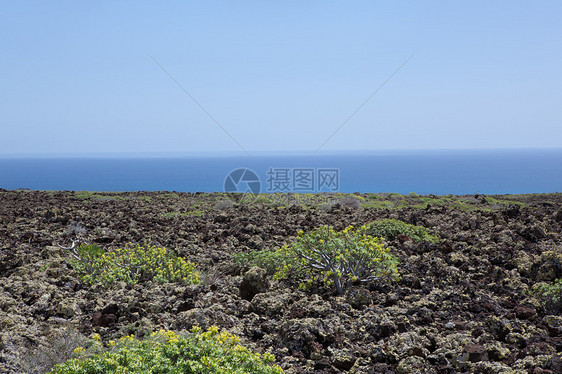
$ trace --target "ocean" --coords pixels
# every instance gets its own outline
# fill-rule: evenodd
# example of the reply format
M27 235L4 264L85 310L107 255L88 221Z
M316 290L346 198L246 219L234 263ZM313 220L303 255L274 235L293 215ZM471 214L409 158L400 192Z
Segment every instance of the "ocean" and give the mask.
M526 149L522 150L479 150L385 151L365 153L339 153L310 156L265 154L249 157L227 156L138 157L12 158L0 158L0 188L11 189L97 191L160 191L197 192L292 192L296 193L333 192L386 192L428 194L510 194L562 192L562 149Z

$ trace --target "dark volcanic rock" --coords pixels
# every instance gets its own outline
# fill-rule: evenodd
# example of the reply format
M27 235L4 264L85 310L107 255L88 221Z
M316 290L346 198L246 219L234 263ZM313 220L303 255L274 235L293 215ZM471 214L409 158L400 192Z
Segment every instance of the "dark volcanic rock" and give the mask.
M240 290L240 297L246 300L251 301L256 294L266 292L269 288L269 282L266 270L258 267L251 267L245 274L239 288Z
M477 344L470 344L466 346L465 345L464 350L467 356L466 359L471 362L488 361L488 354L485 347L481 345Z
M95 327L108 327L115 324L118 320L119 310L119 306L116 304L110 304L104 308L100 311L93 314L92 317L92 325Z
M531 319L537 315L536 310L534 307L530 306L516 306L514 310L517 317L517 318L524 319Z

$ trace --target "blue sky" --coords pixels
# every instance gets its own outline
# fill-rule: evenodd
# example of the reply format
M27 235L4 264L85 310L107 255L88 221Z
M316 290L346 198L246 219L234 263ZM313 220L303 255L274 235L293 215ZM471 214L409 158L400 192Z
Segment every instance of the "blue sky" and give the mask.
M243 152L239 146L149 57L153 56L224 128L248 152L270 151L313 152L386 80L414 53L413 57L324 145L321 150L349 150L562 147L562 3L553 1L469 1L196 1L3 1L0 10L0 155L14 154L93 153Z

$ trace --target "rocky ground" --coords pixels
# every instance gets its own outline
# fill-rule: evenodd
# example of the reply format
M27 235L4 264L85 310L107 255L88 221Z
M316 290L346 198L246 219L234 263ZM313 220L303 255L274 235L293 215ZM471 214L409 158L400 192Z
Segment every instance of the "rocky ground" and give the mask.
M143 335L159 328L185 330L196 324L204 328L214 324L241 336L244 342L258 351L271 351L286 373L562 373L562 317L544 309L530 291L534 283L562 278L562 195L482 196L427 196L388 194L356 194L354 200L341 195L260 197L255 201L231 204L226 195L153 192L117 193L0 191L0 373L39 372L46 362L60 360L86 337L97 331L105 340L129 334ZM397 240L387 244L400 259L401 280L391 284L371 284L363 288L353 288L343 297L328 289L302 291L267 278L260 293L247 292L243 280L249 269L233 264L231 254L253 249L276 248L293 239L298 231L329 224L339 229L384 218L394 218L426 227L442 239L436 244ZM130 286L119 282L110 289L83 284L67 262L71 253L55 244L69 245L77 236L111 250L130 242L159 244L196 263L203 275L203 285L194 286L146 283Z

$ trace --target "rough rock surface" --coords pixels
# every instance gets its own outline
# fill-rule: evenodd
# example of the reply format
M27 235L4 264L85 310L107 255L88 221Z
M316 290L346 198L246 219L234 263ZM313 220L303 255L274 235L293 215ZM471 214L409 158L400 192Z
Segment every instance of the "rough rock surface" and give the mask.
M79 339L59 339L65 336L100 334L105 341L128 334L144 335L159 328L185 330L196 324L204 328L214 324L242 337L244 342L259 351L271 350L287 373L561 373L562 317L546 310L529 291L536 282L562 278L562 196L558 194L511 196L467 196L445 202L439 196L357 195L364 206L360 209L336 205L255 202L215 208L225 195L153 192L113 193L40 192L0 190L0 373L25 373L40 356L59 354L59 361ZM385 218L394 218L426 227L441 238L440 243L415 243L403 236L387 244L400 259L401 281L392 284L366 283L342 296L327 288L303 291L272 280L261 269L238 266L231 261L232 254L253 249L277 248L293 239L299 230L308 230L323 225L332 225L337 230ZM195 263L205 276L203 284L195 286L146 282L132 286L118 282L109 289L83 284L68 263L71 253L55 244L69 245L74 237L115 249L130 242L162 245ZM367 202L385 201L382 207Z
M269 287L269 282L266 270L258 267L254 266L247 271L244 276L240 285L240 297L246 300L251 301L256 294L266 292Z

